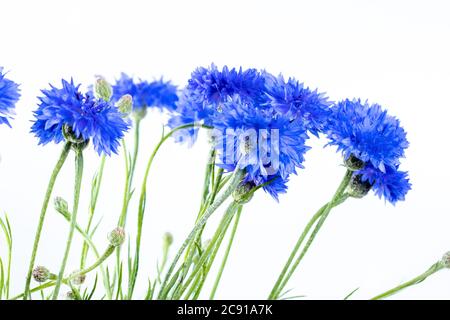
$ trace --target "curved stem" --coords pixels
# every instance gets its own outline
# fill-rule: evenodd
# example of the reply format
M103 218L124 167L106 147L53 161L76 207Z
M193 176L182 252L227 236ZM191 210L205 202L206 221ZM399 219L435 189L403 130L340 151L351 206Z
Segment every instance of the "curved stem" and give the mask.
M98 172L93 179L92 183L91 196L89 208L89 216L87 226L85 230L86 233L89 233L93 219L97 202L101 184L103 176L104 166L106 157L104 154L101 159L100 166ZM89 248L87 241L83 242L80 265L80 269L83 269L85 266L87 256Z
M28 270L26 280L24 292L24 300L28 299L30 295L30 287L32 272L33 270L39 243L42 230L48 205L55 182L58 175L70 151L71 145L70 143L66 143L64 146L60 156L52 173L49 181L41 210L40 216L36 232L32 251Z
M272 299L277 299L289 280L292 276L300 262L306 254L309 248L314 240L329 214L332 208L338 204L342 203L347 197L344 197L344 193L351 179L353 173L349 170L347 170L340 184L331 201L327 204L316 225L299 256L295 261L293 265L284 278L278 287L274 292L269 298ZM280 275L283 276L284 274Z
M291 253L280 274L269 296L269 300L274 298L278 291L281 283L285 276L301 245L313 226L323 213L328 204L323 205L313 216L308 223L301 234Z
M205 281L211 265L214 260L221 243L230 224L236 212L237 203L233 201L228 207L225 214L222 219L215 233L210 242L205 250L201 255L199 260L197 261L194 269L187 280L184 284L181 289L177 291L173 298L178 300L188 288L192 281L196 278L197 274L202 270L201 276L202 280L200 282L199 286L194 284L186 296L189 297L192 293L194 289L200 289L204 281Z
M387 291L372 298L371 300L379 300L385 298L394 294L406 288L417 284L423 281L428 277L440 270L444 268L443 264L439 261L434 264L426 271L422 274L406 282Z
M224 254L224 256L220 267L213 286L210 296L210 300L214 299L214 297L221 279L230 251L232 246L239 222L241 213L242 211L242 205L238 207L238 208L235 219L235 222L232 229L228 245Z
M75 159L75 176L74 197L74 201L70 224L70 228L65 251L56 283L54 291L52 297L53 300L56 300L58 296L62 280L63 280L65 268L66 266L70 250L75 229L76 225L76 221L79 202L81 185L83 170L83 155L81 150L75 149L76 156Z
M209 218L215 211L231 194L241 182L244 176L244 171L238 168L240 167L236 165L236 169L233 173L232 177L228 186L205 211L201 218L196 224L180 248L175 257L172 263L169 268L160 290L158 298L160 299L165 298L168 292L169 288L165 288L175 267L182 254L191 241L193 240L197 233L206 223Z
M149 173L154 159L156 155L163 143L175 133L180 130L194 127L199 125L195 124L187 124L175 128L163 136L155 147L150 156L145 171L140 194L138 208L138 215L135 258L134 258L132 271L130 275L128 293L128 298L131 299L134 290L135 284L137 278L139 267L139 262L140 250L142 234L142 229L144 218L147 192L146 192ZM207 128L209 127L203 126L201 126Z
M101 265L114 251L116 247L112 246L108 246L108 247L102 256L99 256L97 260L94 264L89 267L75 273L63 279L62 280L61 282L66 284L73 279L81 275L84 275L92 271ZM48 282L31 289L30 292L34 292L42 290L53 286L56 285L56 281L52 281L54 280ZM25 295L24 294L20 294L10 299L11 300L16 300L21 298ZM80 230L82 231L81 227Z

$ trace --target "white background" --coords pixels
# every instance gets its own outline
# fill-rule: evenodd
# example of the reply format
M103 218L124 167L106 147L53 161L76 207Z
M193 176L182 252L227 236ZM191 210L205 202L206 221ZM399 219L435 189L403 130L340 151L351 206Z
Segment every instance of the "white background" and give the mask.
M292 294L323 299L341 299L353 289L360 287L354 298L368 298L423 272L450 248L449 173L448 166L449 152L448 135L450 72L450 6L448 1L171 1L3 1L0 5L0 64L10 71L8 76L21 84L22 95L12 129L2 126L0 130L0 212L8 212L14 231L13 292L18 294L22 290L34 233L47 181L62 146L52 145L41 147L29 131L39 91L49 83L58 84L61 78L71 78L88 86L97 74L101 74L112 80L123 71L147 79L162 76L183 87L194 67L211 64L263 68L270 72L293 76L311 86L327 92L332 100L356 97L379 103L400 119L407 131L410 145L402 167L410 172L413 188L405 202L394 207L371 195L362 200L352 200L334 210L288 287L293 288ZM235 244L218 293L217 298L266 298L283 264L307 220L333 193L344 171L340 164L340 156L331 148L322 149L325 139L312 139L308 143L315 148L306 155L305 169L290 180L289 191L277 204L266 194L260 193L245 207ZM147 276L154 276L156 260L161 256L161 236L166 230L174 233L176 249L191 229L199 202L207 145L203 136L192 150L169 142L160 150L150 174L140 283L137 296L142 297ZM104 219L95 239L101 249L106 245L106 232L115 225L120 211L123 188L123 157L114 156L107 160L97 214ZM69 225L50 207L37 261L55 271L59 267ZM405 299L450 299L450 270L443 270L419 285L394 296ZM153 111L143 122L141 156L138 161L137 185L141 183L144 165L159 136L163 117ZM84 223L87 214L90 180L100 160L91 147L86 153L86 165L80 211L80 223ZM58 180L54 194L63 196L72 203L73 159L71 155ZM133 200L127 232L134 240L136 205ZM79 248L78 244L72 252L68 270L78 268Z

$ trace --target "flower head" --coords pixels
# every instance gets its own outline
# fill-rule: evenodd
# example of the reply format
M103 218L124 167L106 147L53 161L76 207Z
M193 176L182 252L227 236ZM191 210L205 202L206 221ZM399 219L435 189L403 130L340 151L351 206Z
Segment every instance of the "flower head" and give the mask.
M358 175L363 183L369 183L372 187L372 189L379 198L383 198L394 205L398 201L403 201L406 195L411 188L408 176L408 172L398 170L398 168L386 167L384 172L368 163L364 168L354 173L354 175Z
M390 116L376 104L370 105L359 100L347 100L338 103L332 107L332 114L327 124L326 129L328 137L330 141L327 145L336 145L339 152L341 150L346 160L352 155L378 169L382 172L386 172L386 167L396 168L399 164L399 159L404 156L404 151L408 146L408 142L406 138L406 133L400 125L399 120L394 117Z
M2 67L0 67L0 125L5 124L11 127L9 121L14 114L14 109L15 105L19 99L20 95L19 91L19 85L12 81L6 78Z
M324 93L320 93L316 90L312 90L290 77L286 82L281 74L277 78L265 72L265 85L267 92L267 96L268 100L266 105L273 107L278 113L286 114L292 119L301 118L306 128L312 133L317 136L321 132L325 125L331 112L330 108L330 103Z
M150 82L144 80L134 81L132 77L122 73L120 77L113 86L113 101L118 101L123 96L127 94L131 95L133 99L133 105L134 109L137 109L151 107L157 107L163 109L174 110L178 99L176 86L172 85L169 81L157 80Z
M263 185L264 189L277 199L279 193L283 193L286 189L285 185L290 174L296 174L296 168L303 168L304 154L310 148L305 145L308 136L301 120L291 120L288 116L276 113L263 108L259 108L251 103L243 102L240 98L236 97L223 103L222 113L213 119L213 135L219 159L217 165L231 171L237 167L246 171L245 182L251 182L257 186Z
M77 139L81 139L85 141L92 140L95 150L100 154L104 153L108 155L112 152L116 153L120 143L119 142L129 128L129 123L123 119L122 115L117 108L110 103L100 99L96 99L90 94L82 94L79 89L80 85L75 85L73 81L62 80L62 88L57 88L51 85L49 90L42 90L43 96L39 97L40 102L37 109L34 113L35 118L31 130L39 139L39 143L44 145L52 141L58 143L64 139L63 132L63 127L68 127Z

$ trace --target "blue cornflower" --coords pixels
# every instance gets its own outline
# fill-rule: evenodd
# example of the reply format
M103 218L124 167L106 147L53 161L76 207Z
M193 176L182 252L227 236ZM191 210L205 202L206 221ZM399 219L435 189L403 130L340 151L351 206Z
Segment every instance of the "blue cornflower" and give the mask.
M90 93L82 94L79 90L80 85L75 85L73 81L62 80L62 88L57 88L51 85L51 89L42 91L43 96L39 97L40 102L37 109L34 113L35 119L33 124L31 130L39 139L39 143L44 145L52 141L58 143L64 140L63 131L63 127L67 126L77 138L85 140L92 139L96 151L100 154L104 153L108 155L112 152L116 153L121 139L129 128L129 123L123 118L123 114L114 106L110 103L100 99L95 99Z
M15 114L14 109L15 105L19 99L20 95L19 91L19 85L12 81L6 78L3 72L3 67L0 67L0 124L5 124L11 127L8 120Z
M396 201L403 201L407 193L411 188L408 176L408 172L401 171L396 168L390 167L386 167L385 173L370 164L367 164L364 168L354 173L356 175L360 175L360 180L363 182L368 182L377 196L386 200L395 205Z
M174 110L176 107L176 103L178 99L177 92L177 87L173 85L170 81L157 80L150 82L143 80L136 82L130 77L123 72L120 77L113 86L113 94L112 101L118 101L123 95L128 94L133 97L133 106L135 109L151 107L157 107L163 109Z
M284 193L287 188L285 184L291 174L296 174L296 168L303 168L304 154L310 148L305 145L308 136L302 122L298 120L292 120L285 115L269 112L265 109L256 107L251 103L242 101L239 97L230 98L222 104L222 111L213 119L212 124L214 128L212 134L218 154L218 165L228 171L232 171L237 167L246 171L245 181L253 183L257 186L267 183L263 188L278 200L278 193Z
M192 73L191 78L188 82L187 89L193 99L197 99L210 105L218 104L222 101L226 101L230 97L237 95L244 101L256 103L264 101L264 88L265 78L257 69L248 69L244 70L241 68L238 70L234 68L230 69L225 65L220 71L213 63L209 68L199 67Z
M331 112L330 107L330 103L324 93L320 93L316 90L312 90L296 80L290 77L286 83L281 73L277 78L265 72L265 84L268 100L265 104L273 107L278 113L286 114L293 119L300 117L304 123L305 127L313 134L317 136L323 129Z
M378 169L382 172L386 172L386 167L396 168L399 164L399 159L404 156L404 151L408 146L408 142L406 138L406 133L400 125L399 120L394 117L390 116L376 104L370 105L366 102L359 100L347 100L336 103L332 108L333 112L327 124L326 129L327 134L330 141L327 145L336 145L338 151L342 151L345 159L347 159L352 155L366 163L370 163L374 167Z

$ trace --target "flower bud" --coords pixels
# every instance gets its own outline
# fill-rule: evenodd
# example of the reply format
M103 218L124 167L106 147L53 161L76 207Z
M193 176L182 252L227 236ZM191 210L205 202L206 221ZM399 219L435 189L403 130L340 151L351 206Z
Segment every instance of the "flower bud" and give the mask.
M370 181L362 181L361 179L362 175L353 175L347 189L347 193L352 197L357 198L363 198L371 190L372 186L369 182Z
M253 192L250 191L254 188L254 184L249 182L243 182L233 191L232 195L235 202L239 204L243 204L247 203L251 200L253 196Z
M111 246L117 247L121 245L122 245L125 240L125 233L124 229L120 227L116 227L115 229L111 231L108 235L108 239L110 243Z
M54 204L55 210L65 216L67 216L68 212L69 212L68 207L67 201L61 197L56 197L54 200Z
M146 116L147 112L147 107L143 106L145 107L138 107L133 109L133 114L136 119L141 120Z
M94 88L94 96L98 99L102 99L105 101L110 101L111 97L112 97L113 91L111 86L103 77L99 76L98 76L95 83Z
M71 127L67 125L63 125L62 130L63 135L66 141L75 144L80 144L85 142L85 139L82 137L77 137L75 133Z
M68 291L65 295L65 300L78 300L76 294L72 291Z
M164 246L169 247L173 242L173 237L171 233L170 232L166 232L163 236L163 240Z
M72 273L70 276L71 282L75 285L80 285L84 283L86 279L86 274L79 274L79 271L81 270L77 270L73 272Z
M133 108L133 100L131 95L127 94L126 94L122 96L116 104L116 106L122 114L126 115L130 114Z
M40 282L44 282L50 279L51 275L50 271L47 268L43 266L36 266L32 272L32 275L35 281Z
M348 170L355 171L357 171L363 169L365 165L365 162L356 157L352 154L348 157L348 158L344 160L345 166L346 166Z
M441 264L446 268L450 268L450 251L446 252L443 256L441 260Z

